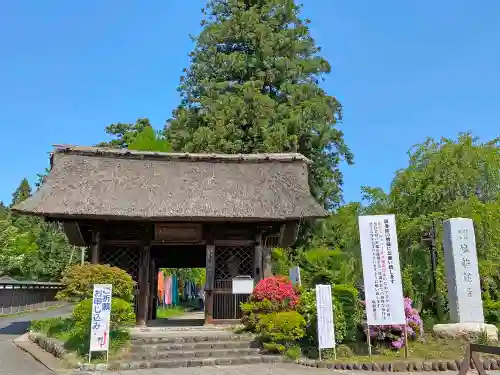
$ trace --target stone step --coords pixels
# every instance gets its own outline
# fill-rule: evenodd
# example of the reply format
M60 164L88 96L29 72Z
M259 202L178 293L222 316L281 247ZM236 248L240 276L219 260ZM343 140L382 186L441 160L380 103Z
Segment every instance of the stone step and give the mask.
M192 331L199 332L230 332L236 328L243 326L237 325L238 326L230 325L188 325L178 326L176 322L176 326L166 326L144 327L134 327L129 330L132 335L138 334L149 333L161 333L159 334L174 332L188 332Z
M137 361L150 360L163 360L167 359L170 360L181 359L190 360L196 358L215 358L238 357L249 357L258 355L260 352L260 348L237 348L227 349L229 348L216 349L212 349L185 351L187 350L170 350L153 352L129 353L125 358L125 360Z
M170 351L184 350L186 351L195 350L218 349L243 348L259 348L259 342L254 340L244 340L232 341L220 340L218 341L204 341L198 342L176 343L147 344L137 345L133 345L130 349L130 353L135 353L154 352L171 350Z
M174 343L179 344L183 343L206 342L239 341L243 341L250 342L254 340L254 336L249 335L235 334L230 332L226 333L222 333L207 333L206 334L194 333L188 335L184 334L178 335L180 334L150 335L131 335L131 341L132 345L144 345L153 344Z
M123 370L134 369L157 368L168 368L191 367L226 365L259 364L257 363L276 363L283 362L285 358L279 356L254 355L256 356L224 357L220 358L214 357L202 358L204 357L199 357L187 359L174 359L156 360L130 361L132 362L123 361L110 363L108 367L109 370Z

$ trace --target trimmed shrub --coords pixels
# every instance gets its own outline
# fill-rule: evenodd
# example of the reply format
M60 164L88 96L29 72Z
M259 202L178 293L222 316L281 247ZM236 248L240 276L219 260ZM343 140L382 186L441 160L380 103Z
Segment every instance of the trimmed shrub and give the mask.
M133 326L135 323L135 315L131 303L118 298L112 298L110 322L110 331L121 330L127 327ZM92 299L86 299L75 306L72 315L76 329L86 332L90 332L91 325L92 305Z
M287 278L278 276L266 278L260 281L256 286L247 303L240 304L243 314L241 321L247 330L251 331L255 331L261 315L277 312L290 311L295 309L299 301L299 297L297 292L291 283Z
M74 265L68 268L63 274L62 282L66 287L57 294L56 298L60 300L75 301L82 301L93 297L93 284L112 284L113 288L112 292L114 297L130 302L133 300L135 283L130 275L125 271L117 267L112 267L108 265L92 264L86 263L82 265Z
M345 319L345 332L344 337L346 341L357 341L359 331L362 321L363 313L362 304L359 297L359 291L352 285L340 284L332 286L332 292L334 299L339 305Z
M281 353L296 345L297 341L304 337L306 326L306 322L303 316L295 311L286 311L262 315L257 325L257 331L264 343L264 348L270 351L274 350Z
M483 303L484 305L484 311L485 321L486 323L496 325L499 329L500 327L500 301L485 300Z
M279 311L278 307L270 301L255 302L251 301L244 303L239 304L243 314L240 322L244 325L245 329L252 332L256 330L256 327L261 315Z
M315 289L305 289L301 291L300 300L297 311L303 316L306 322L306 334L304 338L306 346L317 347L317 320L316 297ZM332 292L332 301L334 318L335 332L335 338L337 343L343 342L346 336L347 327L346 324L346 320L342 306L338 300L333 294L333 289Z

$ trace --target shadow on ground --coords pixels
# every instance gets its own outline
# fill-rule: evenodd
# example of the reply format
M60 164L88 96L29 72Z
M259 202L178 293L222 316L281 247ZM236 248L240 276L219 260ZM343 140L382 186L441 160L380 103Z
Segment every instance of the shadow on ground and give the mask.
M182 319L168 318L159 319L153 320L148 322L148 327L191 327L202 326L206 323L204 319Z
M73 305L68 304L57 308L31 312L24 314L0 317L0 335L15 335L19 336L27 332L30 325L31 321L48 318L69 316L73 309Z
M8 325L4 327L0 328L0 335L17 335L19 336L27 332L28 329L30 324L30 321L20 321L16 322L13 322Z

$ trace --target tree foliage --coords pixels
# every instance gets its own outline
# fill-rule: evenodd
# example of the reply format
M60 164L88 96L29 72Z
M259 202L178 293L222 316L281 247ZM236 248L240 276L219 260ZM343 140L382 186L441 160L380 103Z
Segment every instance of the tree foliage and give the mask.
M102 142L97 145L101 147L120 148L128 148L134 141L138 134L142 132L146 128L153 128L148 118L138 118L134 124L126 123L120 123L120 122L107 126L105 130L107 134L113 137L112 141L106 142Z
M114 298L118 298L129 302L133 301L135 282L127 272L117 267L113 267L106 265L86 263L82 265L78 264L67 268L63 274L62 281L66 287L58 293L56 297L61 300L74 301L81 301L92 298L94 284L110 284L113 286L112 291Z
M12 198L12 202L11 206L13 206L19 203L20 203L26 199L31 195L31 187L27 179L25 177L21 182L17 189L14 192Z
M336 126L342 119L342 107L336 98L327 94L318 84L331 68L329 63L319 55L319 50L310 34L309 21L300 17L300 7L292 0L210 0L203 12L205 17L200 35L194 39L196 46L191 55L191 66L186 70L179 89L183 100L167 123L166 133L175 151L240 153L297 151L312 159L311 188L313 195L327 207L334 207L340 202L342 178L339 165L342 160L352 163L353 156L343 140L343 134Z
M128 147L128 149L133 150L143 151L166 152L171 152L171 147L161 132L156 132L151 126L147 126L139 132L131 142Z
M79 257L73 256L79 249L69 244L65 235L57 223L46 222L39 218L12 214L9 208L2 206L0 210L0 274L9 276L16 279L45 280L58 281L64 269L72 263L77 261ZM12 206L28 198L31 193L31 188L27 180L23 179L13 195L13 202Z
M206 268L167 268L163 270L166 276L174 275L184 280L190 280L198 286L204 286L206 278Z
M354 284L362 282L361 265L359 259L359 233L357 217L364 214L380 214L395 213L397 222L399 249L405 295L414 299L417 307L424 310L437 304L439 319L444 319L446 312L446 289L442 243L442 221L452 217L468 217L474 221L483 295L484 300L500 300L500 272L497 266L500 255L500 184L500 158L499 139L483 142L469 134L460 134L456 140L445 138L440 140L428 139L410 150L408 167L398 171L391 185L390 191L386 194L382 189L363 187L363 203L354 202L341 207L331 216L318 225L312 241L313 245L339 249L357 264L352 269L351 279ZM431 284L433 279L429 247L423 240L434 224L436 228L438 259L436 278L437 293L432 294ZM330 266L323 271L332 274L332 268L340 269L346 265L335 266L329 262Z

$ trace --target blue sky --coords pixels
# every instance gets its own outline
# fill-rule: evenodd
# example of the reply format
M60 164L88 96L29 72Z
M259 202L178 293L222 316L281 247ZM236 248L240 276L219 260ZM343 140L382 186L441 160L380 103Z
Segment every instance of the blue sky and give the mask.
M182 70L189 62L187 55L193 45L188 35L199 32L203 0L175 1L156 0L140 1L97 0L75 1L53 0L19 0L0 2L0 110L2 143L0 200L10 202L12 192L24 176L32 182L47 165L52 143L91 145L106 139L103 127L114 122L134 122L137 117L149 117L156 128L161 128L179 101L176 90ZM460 131L470 131L485 140L500 135L498 112L500 98L500 1L486 0L475 3L461 0L421 1L382 0L378 1L305 0L303 14L312 19L311 31L333 68L323 85L329 94L337 96L345 107L343 129L347 142L354 152L356 164L345 168L345 200L359 200L361 185L388 187L396 170L407 165L407 149L428 137L455 137Z

